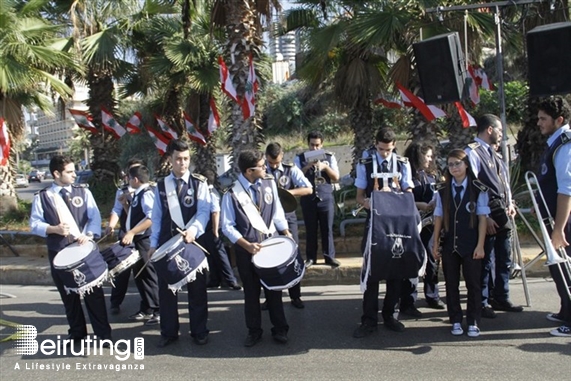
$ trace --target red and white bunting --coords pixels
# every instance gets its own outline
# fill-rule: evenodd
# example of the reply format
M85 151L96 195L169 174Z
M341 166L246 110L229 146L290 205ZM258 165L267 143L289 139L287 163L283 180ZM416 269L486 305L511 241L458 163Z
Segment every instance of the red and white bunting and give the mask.
M471 126L476 126L477 124L474 118L467 112L459 101L454 102L454 103L458 110L461 118L463 127L467 128Z
M133 134L137 134L141 132L140 127L142 120L142 115L138 111L134 113L134 114L129 120L126 124L126 128L129 133Z
M469 95L474 105L477 105L480 101L479 88L478 79L477 81L475 74L474 69L470 64L468 67L467 75L470 81L469 88Z
M185 127L189 136L190 139L200 144L205 145L207 144L205 137L195 128L195 124L187 113L183 111L183 113L185 121Z
M247 81L244 96L242 100L242 109L244 120L254 116L255 112L255 94L258 88L258 84L255 72L252 55L250 53L249 60L249 68Z
M474 68L474 73L475 77L479 83L478 82L479 86L486 90L495 90L495 88L493 84L489 79L486 73L483 68L477 67Z
M86 111L77 110L73 109L68 109L75 121L78 126L89 131L94 134L100 133L92 122L93 119L91 115Z
M0 165L7 166L10 154L10 138L7 125L5 122L4 118L0 118Z
M158 132L147 126L146 127L147 131L154 143L160 154L163 155L166 151L169 140L168 138L167 138L162 134Z
M210 113L208 121L208 130L209 134L215 133L213 132L220 127L220 120L218 112L216 106L214 98L210 98Z
M378 97L374 102L374 104L380 104L388 108L393 109L401 109L403 106L403 102L400 100L396 99L392 99L388 100L381 97Z
M220 78L222 91L228 95L232 99L236 102L239 102L236 89L235 88L227 67L221 55L218 59L219 64Z
M172 139L178 139L178 134L167 124L157 116L155 114L155 117L157 121L160 128L160 130L167 138Z
M126 129L116 121L114 117L107 109L102 106L101 109L101 113L103 127L108 131L111 132L116 139L120 139L123 135L127 133Z
M419 111L429 122L437 118L444 117L447 115L442 109L432 105L428 105L424 102L422 98L416 96L411 92L405 88L399 83L396 83L396 85L399 90L404 105L411 107L417 108Z

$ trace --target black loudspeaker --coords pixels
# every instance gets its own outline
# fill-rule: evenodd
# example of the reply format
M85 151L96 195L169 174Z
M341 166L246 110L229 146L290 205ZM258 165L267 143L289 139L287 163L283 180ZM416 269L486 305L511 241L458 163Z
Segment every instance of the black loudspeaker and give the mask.
M536 27L527 33L528 65L528 73L530 89L530 95L535 97L567 93L571 93L571 22L562 22Z
M462 99L466 75L464 58L457 31L433 37L414 44L413 45L414 53L425 102L431 104L451 103Z

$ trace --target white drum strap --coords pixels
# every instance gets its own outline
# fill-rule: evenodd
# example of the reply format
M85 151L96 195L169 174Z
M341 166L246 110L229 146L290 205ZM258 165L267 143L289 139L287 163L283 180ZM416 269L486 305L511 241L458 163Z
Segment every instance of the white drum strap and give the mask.
M185 225L184 224L184 220L182 214L178 196L174 182L176 180L172 177L168 177L165 181L165 187L168 206L172 221L180 228L183 229ZM171 178L171 180L167 179Z
M376 214L374 210L374 198L370 196L370 212L371 210L369 221L368 233L363 258L361 273L360 286L361 292L365 292L367 288L367 282L371 272L371 248L372 242L373 224L373 220Z
M128 210L126 222L126 231L130 231L132 229L131 224L131 216L132 202ZM138 196L139 193L144 191L149 185L150 184L145 184L139 188L135 193L133 196L133 199ZM144 219L140 221L139 222L135 227L141 224L145 219ZM141 235L145 233L144 231L141 232L136 235Z
M66 204L60 195L54 192L53 188L49 188L46 192L55 209L61 224L64 222L69 225L69 230L71 237L78 238L81 234L80 230L71 212Z
M263 219L259 213L250 196L243 186L240 181L236 181L233 187L233 191L237 199L253 227L258 231L266 235L272 235L276 230L273 222L271 222L269 228L265 223Z

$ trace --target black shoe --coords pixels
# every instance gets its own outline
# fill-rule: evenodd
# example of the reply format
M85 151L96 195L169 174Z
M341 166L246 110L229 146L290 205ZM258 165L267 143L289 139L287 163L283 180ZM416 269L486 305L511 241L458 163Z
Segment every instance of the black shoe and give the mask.
M263 311L267 311L268 309L268 305L267 300L263 302L260 306L261 310Z
M132 320L136 320L138 321L151 319L153 316L153 314L146 313L142 311L138 311L138 312L129 316L129 319Z
M299 298L293 298L292 300L291 298L291 303L294 307L298 309L302 309L304 308L304 304L302 300Z
M315 264L317 263L314 261L315 260L309 259L305 261L305 267L308 268L309 268Z
M208 343L208 334L206 334L200 337L194 337L193 340L197 345L204 345Z
M482 308L481 317L483 318L487 318L491 319L496 318L497 315L490 305L488 305L483 307Z
M220 284L212 283L208 283L206 286L207 289L218 289L220 286Z
M153 314L151 318L148 319L145 323L146 326L151 326L160 324L160 315L158 314Z
M353 333L353 337L356 338L363 338L377 331L377 326L373 326L364 324L361 324Z
M161 337L158 342L157 345L158 348L163 348L177 341L178 341L178 337L169 337L161 336Z
M396 332L403 332L405 328L405 327L402 323L391 316L391 317L388 318L384 320L384 323L385 327Z
M274 333L276 334L272 334L272 336L273 340L277 342L282 344L286 344L288 341L287 333Z
M511 301L507 300L502 302L494 300L491 300L490 303L491 305L494 310L512 312L521 312L523 311L523 307L518 305L514 305Z
M241 286L236 283L229 284L229 289L234 290L241 290L242 288Z
M262 338L262 333L257 333L259 334L249 334L246 339L244 343L244 346L247 347L252 347L258 343Z
M445 309L446 307L442 300L438 299L436 300L432 299L426 301L429 308L441 310Z
M120 307L118 306L111 306L109 310L109 313L112 315L118 315L120 312Z
M334 258L329 258L325 260L325 262L326 264L332 266L330 267L336 268L340 266L342 264L339 261Z
M422 318L422 312L417 309L414 305L412 305L410 306L400 310L400 314L401 314L416 318Z

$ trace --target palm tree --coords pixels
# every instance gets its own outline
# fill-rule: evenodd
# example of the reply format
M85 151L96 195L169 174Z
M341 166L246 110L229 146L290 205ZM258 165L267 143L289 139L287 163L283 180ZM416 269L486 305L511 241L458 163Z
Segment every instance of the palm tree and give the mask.
M0 117L4 118L8 126L9 137L12 142L17 142L24 135L24 116L21 107L30 106L37 106L46 111L50 110L51 101L49 97L51 90L63 97L67 97L71 94L71 90L57 75L62 67L73 67L73 63L68 55L62 51L57 39L62 27L47 23L39 15L36 8L15 1L5 0L0 0ZM10 161L6 166L0 167L0 215L9 210L17 208L16 195L13 183L13 168Z

